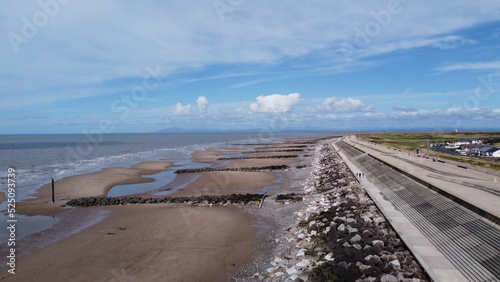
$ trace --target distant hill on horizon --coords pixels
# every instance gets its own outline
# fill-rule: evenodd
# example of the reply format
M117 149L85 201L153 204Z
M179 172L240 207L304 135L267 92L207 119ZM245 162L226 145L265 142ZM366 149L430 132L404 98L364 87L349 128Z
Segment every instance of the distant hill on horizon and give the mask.
M336 129L318 128L286 128L275 132L327 132L350 133L355 134L359 133L363 134L374 133L383 133L416 132L445 132L456 133L453 131L444 129L440 130L437 130L429 128L413 128L404 130L400 128L394 129L370 129L356 130ZM161 129L152 133L245 133L249 132L253 133L258 132L263 132L267 130L264 128L237 129L225 129L203 128L190 128L172 127ZM459 133L472 132L496 132L496 131L480 129L479 128L474 130L467 130L465 129L458 132ZM271 129L267 129L269 131Z
M168 128L162 129L155 132L156 133L210 133L214 132L219 133L232 133L232 132L236 133L255 132L260 132L264 130L260 128L242 129L238 130L228 129L201 128L189 128L171 127ZM323 129L302 128L292 129L283 129L278 132L330 132L333 130Z

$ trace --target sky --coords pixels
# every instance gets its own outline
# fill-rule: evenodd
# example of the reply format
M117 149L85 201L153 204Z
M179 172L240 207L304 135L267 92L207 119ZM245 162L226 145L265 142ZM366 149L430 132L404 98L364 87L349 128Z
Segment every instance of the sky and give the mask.
M25 1L5 0L0 2L0 99L0 134L154 132L167 128L279 131L292 130L357 131L382 130L500 130L500 1L438 0L329 1L209 0L174 1L146 0L51 0Z

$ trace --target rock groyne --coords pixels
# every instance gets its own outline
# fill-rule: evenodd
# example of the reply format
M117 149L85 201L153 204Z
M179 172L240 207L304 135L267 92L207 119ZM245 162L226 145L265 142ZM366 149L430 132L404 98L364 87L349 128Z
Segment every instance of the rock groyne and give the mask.
M175 171L176 174L194 173L209 172L218 172L222 171L239 172L263 172L278 171L282 171L290 168L289 167L288 165L272 165L274 166L252 167L229 168L209 168L187 169L180 169Z
M253 202L259 203L265 195L259 194L232 194L228 195L208 195L188 197L90 197L73 199L65 204L69 206L78 206L82 207L99 206L118 205L141 204L179 203L182 203L198 205L211 205L240 204L247 204Z
M262 265L263 271L254 274L251 279L263 281L417 281L431 281L428 276L367 194L357 181L338 155L327 143L317 147L312 171L305 182L304 191L308 194L303 200L309 202L307 207L295 213L296 222L286 229L284 236L275 240L290 246L286 252L277 252L269 265Z

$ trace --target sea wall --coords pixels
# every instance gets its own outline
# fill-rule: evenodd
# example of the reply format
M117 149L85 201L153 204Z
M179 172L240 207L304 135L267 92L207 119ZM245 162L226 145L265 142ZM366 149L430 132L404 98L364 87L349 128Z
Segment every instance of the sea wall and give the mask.
M312 170L304 185L304 191L307 195L304 199L309 205L294 214L296 222L287 228L284 236L275 240L290 246L289 251L277 253L269 265L261 267L266 270L255 274L250 279L266 281L426 281L430 279L367 194L341 160L340 156L327 144L317 146Z

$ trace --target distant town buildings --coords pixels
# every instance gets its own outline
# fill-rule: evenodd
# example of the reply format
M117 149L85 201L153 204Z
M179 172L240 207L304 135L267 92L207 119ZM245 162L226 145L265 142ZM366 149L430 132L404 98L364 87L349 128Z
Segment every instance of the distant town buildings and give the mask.
M500 157L500 148L494 147L490 149L491 150L486 151L486 156L495 157Z
M463 155L469 155L476 156L489 157L500 158L500 148L489 144L494 144L500 142L500 138L496 137L486 137L488 138L469 139L465 139L457 140L454 142L447 142L439 144L432 144L431 147L439 146L449 150L452 150Z

